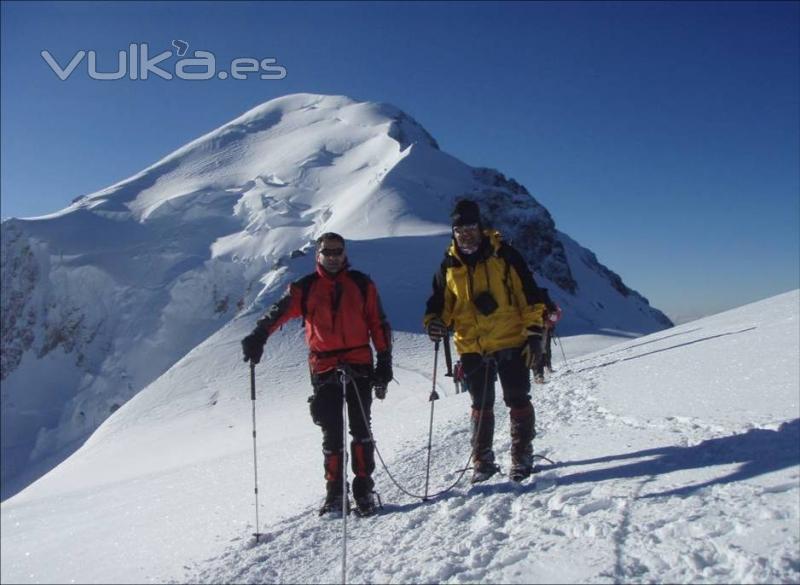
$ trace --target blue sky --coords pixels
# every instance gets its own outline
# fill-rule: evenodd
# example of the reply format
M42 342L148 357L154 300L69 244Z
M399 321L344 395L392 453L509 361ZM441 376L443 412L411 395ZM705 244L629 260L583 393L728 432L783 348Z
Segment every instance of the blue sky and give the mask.
M416 118L437 139L444 150L472 165L494 167L523 184L553 214L557 227L597 253L599 259L668 314L678 318L712 313L800 286L800 3L708 2L316 3L160 2L62 3L2 2L2 181L0 195L3 217L37 215L62 209L71 200L134 174L189 141L269 99L294 92L343 94L357 99L392 103ZM39 54L47 49L63 67L78 50L96 50L100 71L115 69L117 52L147 42L151 56L170 49L173 38L188 41L190 50L212 51L219 66L239 57L274 58L288 73L282 80L207 80L92 80L85 59L65 82L58 79Z

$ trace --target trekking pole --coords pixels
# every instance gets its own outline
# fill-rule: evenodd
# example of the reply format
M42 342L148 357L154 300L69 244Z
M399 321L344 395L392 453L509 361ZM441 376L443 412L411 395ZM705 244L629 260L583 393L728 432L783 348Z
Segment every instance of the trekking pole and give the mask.
M429 437L427 449L428 450L426 471L425 490L422 501L428 501L428 494L431 452L433 418L434 412L434 401L440 398L436 390L436 375L437 371L439 348L440 342L438 339L435 343L434 362L432 382L432 390L428 400L431 402L429 430Z
M448 377L454 377L452 366L452 360L449 333L444 337L444 345L446 368L447 370L445 376Z
M558 334L555 334L556 339L558 340L558 344L561 350L564 361L567 366L567 370L569 371L570 369L565 352L563 346L563 344Z
M250 365L250 376L253 430L252 432L253 442L254 461L255 501L255 509L256 519L255 530L254 535L258 544L261 534L258 529L260 525L259 518L258 483L257 462L256 429L256 417L255 402L256 398L255 385L255 365L251 360Z
M347 446L347 404L346 395L347 373L343 366L339 366L339 372L342 385L342 448L342 516L343 520L342 547L342 585L347 583L346 579L347 571L346 565L347 559L347 517L348 513L347 480L348 453Z

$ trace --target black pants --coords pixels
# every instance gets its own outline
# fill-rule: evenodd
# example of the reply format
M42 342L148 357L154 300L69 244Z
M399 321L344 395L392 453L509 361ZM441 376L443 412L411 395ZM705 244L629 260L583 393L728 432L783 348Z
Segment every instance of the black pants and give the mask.
M543 375L545 366L552 371L552 337L554 334L554 329L545 327L543 332L542 349L543 350L541 358L535 363L534 370L537 375Z
M495 397L495 378L499 375L505 404L510 408L518 409L530 405L530 370L525 366L521 353L522 347L502 350L490 355L493 360L488 363L478 353L468 353L460 355L467 384L472 400L472 408L477 410L493 408Z
M315 424L321 426L323 434L322 446L324 451L329 452L341 451L343 445L342 394L342 384L336 369L322 374L313 374L312 379L314 394L309 400L310 411ZM346 396L349 431L354 441L363 441L369 439L370 431L372 395L370 366L354 365L350 367L352 375L347 385ZM363 415L359 403L359 397L364 410Z

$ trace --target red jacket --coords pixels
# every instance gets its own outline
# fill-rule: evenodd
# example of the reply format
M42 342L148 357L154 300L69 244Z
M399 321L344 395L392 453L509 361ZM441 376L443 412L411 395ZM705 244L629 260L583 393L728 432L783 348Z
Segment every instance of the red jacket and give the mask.
M290 284L287 293L267 311L266 315L257 324L271 334L290 319L304 317L306 341L310 350L309 363L313 372L320 373L334 369L339 363L360 364L372 364L372 354L369 344L371 339L378 353L391 350L391 329L382 308L375 284L363 273L346 268L333 276L318 265L316 271L297 281Z

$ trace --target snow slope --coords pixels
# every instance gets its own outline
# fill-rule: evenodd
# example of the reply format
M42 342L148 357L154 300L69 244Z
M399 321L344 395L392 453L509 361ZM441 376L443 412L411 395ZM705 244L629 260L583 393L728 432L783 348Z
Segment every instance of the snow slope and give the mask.
M544 463L535 484L512 485L502 477L472 488L463 480L451 491L426 503L401 493L381 466L375 475L386 513L370 519L349 519L348 582L549 583L588 582L799 582L800 567L800 291L795 291L655 334L614 344L618 337L561 337L568 363L554 347L556 371L546 385L533 387L539 433L534 447L556 463ZM239 359L239 340L252 324L255 314L232 320L113 414L73 456L34 484L2 504L1 582L238 582L321 583L341 581L342 522L316 517L323 490L319 429L311 423L305 400L309 391L300 328L290 324L268 341L265 360L257 369L258 464L263 542L254 543L253 460L248 368ZM433 356L430 342L421 334L399 333L396 340L396 379L385 402L375 402L373 426L381 453L393 476L410 492L423 492ZM430 493L454 483L468 456L468 397L457 393L439 371L434 424ZM501 466L508 468L508 415L499 404L495 448ZM388 299L398 299L384 282Z
M564 333L587 333L609 330L628 337L669 327L670 321L578 244L557 230L550 214L518 183L491 169L472 168L440 150L435 140L409 116L391 105L359 102L343 96L296 94L269 101L182 147L136 175L93 194L78 198L64 210L38 218L2 222L2 341L0 359L2 386L2 498L18 491L78 447L104 420L188 353L238 316L264 308L282 290L316 237L327 230L340 231L348 240L375 243L363 257L401 259L393 264L374 262L370 273L405 287L408 302L391 315L397 331L419 331L419 307L444 248L440 236L449 232L448 214L457 196L478 198L490 222L521 250L543 284L567 307Z

